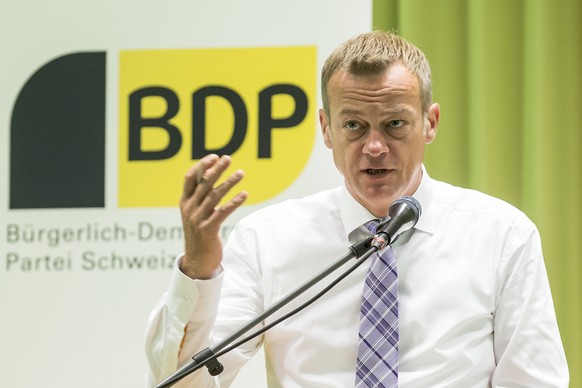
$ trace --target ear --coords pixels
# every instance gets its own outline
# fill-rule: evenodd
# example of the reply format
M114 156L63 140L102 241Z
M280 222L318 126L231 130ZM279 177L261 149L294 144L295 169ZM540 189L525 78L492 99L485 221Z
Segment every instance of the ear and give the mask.
M332 148L332 144L331 131L329 124L329 120L327 112L323 109L319 109L319 116L320 124L323 136L324 142L327 148L331 149Z
M428 144L432 143L436 137L438 127L438 123L440 118L440 107L437 103L433 103L429 108L427 116L427 127L425 131L425 143Z

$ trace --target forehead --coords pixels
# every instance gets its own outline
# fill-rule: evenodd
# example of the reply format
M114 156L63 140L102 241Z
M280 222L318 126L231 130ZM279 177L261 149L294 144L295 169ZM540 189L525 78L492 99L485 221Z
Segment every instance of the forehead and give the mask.
M418 79L403 65L398 63L389 67L385 70L377 74L369 74L363 75L353 74L345 70L340 70L333 74L328 83L328 91L330 106L339 107L338 105L343 105L353 103L379 103L388 104L392 102L407 102L416 105L416 103L420 104L420 89Z

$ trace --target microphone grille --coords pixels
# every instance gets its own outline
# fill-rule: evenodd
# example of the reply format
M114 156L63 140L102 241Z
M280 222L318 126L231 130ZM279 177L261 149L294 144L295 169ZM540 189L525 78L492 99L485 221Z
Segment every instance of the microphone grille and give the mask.
M416 221L419 219L422 212L420 203L417 199L411 196L403 196L395 201L393 204L404 204L409 206L414 213L415 215Z

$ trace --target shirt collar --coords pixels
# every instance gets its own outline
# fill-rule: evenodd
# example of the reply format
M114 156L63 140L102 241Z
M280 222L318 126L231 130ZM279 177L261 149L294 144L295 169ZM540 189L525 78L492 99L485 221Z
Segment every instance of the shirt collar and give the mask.
M341 191L340 204L340 212L345 230L350 242L355 242L370 234L362 224L377 218L353 198L348 191L344 184ZM418 200L421 206L421 215L414 229L432 234L435 230L434 189L434 181L429 176L423 164L422 166L422 176L420 184L413 196Z
M422 169L423 175L419 186L413 196L414 198L418 200L421 206L421 215L417 223L414 228L421 231L432 234L434 233L436 224L436 210L435 203L436 203L434 195L435 191L435 182L428 174L423 164Z
M354 243L364 238L370 234L368 230L362 225L365 223L376 218L375 216L353 198L346 188L344 183L341 193L340 202L340 212L345 230L350 242Z

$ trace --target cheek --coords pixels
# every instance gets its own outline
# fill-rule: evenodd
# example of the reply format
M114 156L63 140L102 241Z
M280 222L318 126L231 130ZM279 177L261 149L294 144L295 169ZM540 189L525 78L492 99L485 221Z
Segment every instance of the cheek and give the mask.
M390 154L395 158L399 160L408 164L417 164L423 160L424 154L424 149L425 145L424 140L424 136L416 138L412 141L404 143L397 143L393 144L390 148Z
M350 170L358 169L358 165L359 165L357 160L358 156L361 152L358 152L358 145L353 143L347 143L342 141L338 139L335 139L334 146L332 149L333 153L334 161L337 167L343 175Z
M344 162L343 155L336 150L332 148L333 159L335 166L337 170L341 175L345 177L344 166Z

